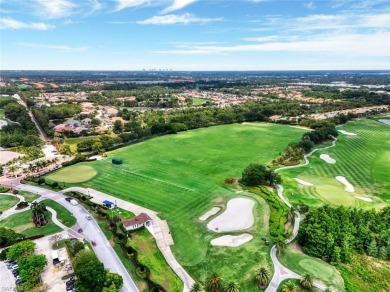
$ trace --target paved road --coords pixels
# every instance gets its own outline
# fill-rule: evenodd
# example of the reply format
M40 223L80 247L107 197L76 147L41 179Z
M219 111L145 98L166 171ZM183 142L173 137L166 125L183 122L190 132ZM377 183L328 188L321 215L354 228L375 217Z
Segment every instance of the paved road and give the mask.
M46 143L49 139L41 127L38 123L33 115L29 109L26 104L20 97L18 94L14 94L13 96L17 101L20 105L24 106L28 112L29 115L31 119L34 123L39 132L39 138Z
M87 220L86 217L89 214L87 210L80 205L73 206L65 200L65 196L59 193L53 191L38 187L20 184L14 187L15 189L27 191L39 194L43 197L56 201L67 209L76 217L78 224L76 231L79 227L83 229L83 235L87 241L91 242L92 239L97 243L96 247L93 247L96 254L100 261L104 263L105 267L111 271L119 274L123 277L124 285L121 291L126 292L133 292L139 291L135 284L107 239L102 232L99 226L95 220ZM78 234L70 229L70 234L77 236Z
M0 291L16 291L15 278L12 273L11 270L9 270L4 262L0 262Z
M300 275L290 270L285 267L278 261L277 256L277 250L275 245L271 249L270 254L274 267L274 273L269 285L265 291L266 292L272 292L276 291L279 286L281 282L289 278L300 279L301 277ZM275 170L275 172L286 169L296 168L305 166L309 164L308 157L317 151L327 149L335 146L337 140L335 137L332 145L322 148L317 148L312 151L308 154L304 155L305 163L297 165L291 166L282 167ZM293 233L291 237L285 241L287 245L295 239L298 234L301 219L301 215L298 211L294 211L295 215ZM283 188L280 184L276 186L278 197L290 208L292 207L291 203L283 196ZM326 289L326 286L314 280L314 286L323 291Z

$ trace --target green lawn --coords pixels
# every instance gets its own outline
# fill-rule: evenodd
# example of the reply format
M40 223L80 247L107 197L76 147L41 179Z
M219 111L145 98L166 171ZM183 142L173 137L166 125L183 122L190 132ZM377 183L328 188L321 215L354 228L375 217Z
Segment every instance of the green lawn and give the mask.
M344 282L338 270L333 266L317 258L312 257L305 254L300 251L296 248L295 244L290 244L282 251L278 257L279 261L285 266L291 270L301 275L306 273L310 273L313 277L313 278L322 282L326 285L328 285L334 288L338 291L344 291Z
M170 267L161 253L158 248L153 237L147 229L142 229L142 230L135 232L131 234L131 240L127 243L138 251L138 260L143 264L147 266L151 271L150 279L163 287L167 291L183 291L183 283L173 271Z
M3 119L5 117L4 110L2 109L0 109L0 119Z
M367 207L382 207L390 203L390 127L374 120L357 120L337 128L343 130L357 134L357 136L348 136L340 133L335 147L317 152L310 158L310 164L304 167L281 171L284 180L283 184L286 196L294 205L301 201L313 207L318 207L324 204ZM335 176L343 176L356 188L354 193L346 192L343 185L336 180ZM321 154L328 154L336 160L336 164L328 164L319 158ZM296 177L313 184L315 186L302 186L292 179ZM357 196L371 198L373 202L366 202L354 197Z
M56 202L48 199L42 201L46 206L50 207L56 211L57 213L57 219L63 224L68 227L71 227L75 225L77 221L75 217L64 207Z
M268 223L269 209L265 202L257 196L256 225L251 231L255 237L251 242L237 248L211 247L209 241L217 235L207 230L206 224L198 221L198 217L215 205L224 206L229 199L237 196L234 190L224 184L225 179L231 177L239 178L243 169L250 163L268 163L282 152L290 142L295 140L302 135L303 130L282 125L262 123L236 124L193 130L173 135L164 136L110 152L108 158L103 160L79 164L60 170L49 176L55 175L58 181L63 181L69 173L77 173L80 166L85 165L91 166L97 171L97 175L84 183L67 185L91 187L157 211L162 219L167 219L175 242L172 249L178 261L197 279L202 279L214 271L246 284L240 285L250 290L253 284L252 280L247 281L261 264L270 267L269 248L264 246L258 236L268 236ZM125 161L123 165L113 165L110 159L114 157L120 157Z
M19 191L19 193L18 194L24 197L25 201L29 202L30 203L34 201L40 197L40 195L32 193L25 191Z
M51 221L51 213L47 211L46 215L50 222L46 226L39 228L35 227L35 226L32 222L32 211L27 208L27 210L23 212L12 215L6 218L0 222L0 227L10 228L16 232L25 234L27 236L32 236L41 234L45 235L49 235L60 232L63 230Z
M17 197L5 194L0 194L0 212L2 212L9 209L14 206L19 202L19 199Z
M56 181L60 183L76 183L85 181L90 179L94 177L97 173L97 171L92 167L88 165L78 165L77 169L73 168L65 168L60 172L56 172L52 174L50 174L47 178L53 181Z
M194 106L198 106L203 104L207 101L209 100L206 99L196 98L192 98L193 104Z

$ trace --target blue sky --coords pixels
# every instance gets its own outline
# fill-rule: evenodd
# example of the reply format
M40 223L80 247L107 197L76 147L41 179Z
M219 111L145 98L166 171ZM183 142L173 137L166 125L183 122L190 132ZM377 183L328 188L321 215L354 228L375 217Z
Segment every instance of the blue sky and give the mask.
M390 0L324 0L318 1L282 0L0 0L0 69L95 70L131 70L154 69L191 70L284 70L377 69L390 69Z

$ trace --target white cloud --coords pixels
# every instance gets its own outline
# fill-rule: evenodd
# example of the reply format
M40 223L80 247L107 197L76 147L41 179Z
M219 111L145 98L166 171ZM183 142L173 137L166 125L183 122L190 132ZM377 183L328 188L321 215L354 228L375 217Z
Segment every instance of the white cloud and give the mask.
M32 43L18 42L20 43L15 43L18 45L24 47L34 48L47 49L52 49L60 51L58 52L69 53L74 53L87 51L90 48L86 47L73 47L66 45L44 45Z
M15 29L13 30L20 29L24 29L43 30L48 30L54 28L54 27L55 26L44 23L40 22L41 23L29 23L23 22L10 18L4 18L0 19L0 29Z
M182 9L187 6L199 0L173 0L173 1L172 5L164 9L161 13L163 14L178 10Z
M101 3L97 0L89 0L90 6L90 12L89 10L88 14L91 14L97 11L102 9L103 7L102 3Z
M74 11L74 9L78 6L69 0L36 0L36 1L39 6L38 14L42 16L42 17L49 18L59 18L71 15Z
M180 24L201 23L205 23L215 21L221 21L224 19L220 18L199 18L192 14L188 13L185 13L181 15L175 15L173 14L161 16L154 16L150 18L140 21L136 22L139 24L143 24L164 25Z
M309 2L307 2L303 4L304 7L308 9L313 10L315 9L315 6L313 2L311 1Z
M275 42L271 42L260 44L244 44L228 46L195 46L186 50L180 50L158 51L154 53L183 54L214 54L248 52L293 52L328 53L346 55L353 55L379 57L380 56L390 56L390 52L388 49L388 45L390 37L390 32L379 32L371 34L335 34L319 35L315 37L309 36L304 39L296 41Z
M138 6L145 4L149 2L148 0L117 0L118 4L117 5L117 9L116 7L115 11L119 11L128 8L130 8Z

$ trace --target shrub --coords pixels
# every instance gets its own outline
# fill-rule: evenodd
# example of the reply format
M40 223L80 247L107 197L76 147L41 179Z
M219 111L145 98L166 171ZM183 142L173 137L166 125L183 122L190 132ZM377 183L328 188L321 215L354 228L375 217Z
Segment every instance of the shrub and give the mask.
M20 192L17 190L13 190L13 194L16 195Z
M46 180L45 182L45 178L39 178L37 182L39 185L45 184Z
M52 185L53 188L57 188L59 185L59 183L57 182L53 182Z

